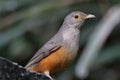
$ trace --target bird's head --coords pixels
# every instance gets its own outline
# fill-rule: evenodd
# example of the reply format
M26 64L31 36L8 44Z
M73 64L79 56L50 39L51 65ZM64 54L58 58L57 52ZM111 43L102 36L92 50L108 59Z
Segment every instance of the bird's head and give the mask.
M71 13L67 16L66 17L64 20L64 23L68 25L70 27L80 28L80 27L86 19L92 18L96 17L94 15L90 14L86 14L82 12L78 11L75 11Z

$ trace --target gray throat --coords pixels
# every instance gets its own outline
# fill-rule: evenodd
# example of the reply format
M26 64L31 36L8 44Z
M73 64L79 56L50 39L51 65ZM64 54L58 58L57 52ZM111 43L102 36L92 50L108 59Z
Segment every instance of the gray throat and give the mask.
M80 33L79 29L71 27L70 29L70 27L65 29L64 29L61 31L63 39L63 45L64 45L66 49L69 49L67 50L71 52L68 52L72 55L73 53L75 57L76 56L79 48L79 45Z

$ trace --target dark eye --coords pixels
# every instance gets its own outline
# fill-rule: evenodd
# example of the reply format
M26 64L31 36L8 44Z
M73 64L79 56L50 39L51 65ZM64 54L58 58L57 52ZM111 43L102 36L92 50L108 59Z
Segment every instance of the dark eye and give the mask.
M81 17L79 15L75 15L74 17L75 19L79 19Z

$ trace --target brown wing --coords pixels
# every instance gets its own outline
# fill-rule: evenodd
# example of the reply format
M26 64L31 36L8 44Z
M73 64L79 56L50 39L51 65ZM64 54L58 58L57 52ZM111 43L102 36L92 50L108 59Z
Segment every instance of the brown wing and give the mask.
M35 65L44 58L48 56L53 52L60 48L62 44L62 38L60 34L58 39L57 35L58 36L57 34L56 36L55 36L49 41L40 49L39 49L37 53L33 56L25 67L25 68L29 68L31 66Z

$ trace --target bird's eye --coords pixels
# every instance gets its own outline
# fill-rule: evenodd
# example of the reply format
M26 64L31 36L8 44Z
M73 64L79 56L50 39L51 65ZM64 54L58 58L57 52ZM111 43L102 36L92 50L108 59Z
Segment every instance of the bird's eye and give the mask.
M79 16L78 14L74 16L75 19L79 19L80 18L80 14Z

